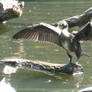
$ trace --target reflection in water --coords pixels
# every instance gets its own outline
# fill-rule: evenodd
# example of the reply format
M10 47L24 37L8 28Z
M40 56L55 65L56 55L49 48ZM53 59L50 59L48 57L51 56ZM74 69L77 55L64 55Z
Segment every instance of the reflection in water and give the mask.
M8 26L4 24L0 24L0 35L4 33L9 31L9 30Z
M13 55L17 57L18 55L18 58L23 58L25 53L24 52L24 47L23 40L18 40L20 41L14 41L11 43L12 51L12 57Z
M61 77L57 77L62 80L63 79L64 81L65 79L64 84L68 84L69 82L73 81L74 86L79 89L81 86L82 81L83 83L84 75L83 74L79 74L74 76L72 75L63 75L65 76L61 75Z
M12 87L10 83L8 78L4 77L0 82L0 92L2 91L3 92L16 92L15 88Z
M75 84L76 88L80 88L81 86L82 81L83 82L84 77L83 73L82 75L78 75L74 76Z
M23 57L24 53L24 48L23 41L21 40L19 41L19 45L18 52L14 54L18 55L16 54L18 54L19 57Z

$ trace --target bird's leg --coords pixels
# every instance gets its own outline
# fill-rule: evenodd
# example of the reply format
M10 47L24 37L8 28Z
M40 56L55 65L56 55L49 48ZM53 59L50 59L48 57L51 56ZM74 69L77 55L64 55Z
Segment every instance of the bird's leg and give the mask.
M79 64L78 60L76 60L76 64Z
M72 56L71 55L67 53L67 54L69 57L69 62L71 65L72 61Z
M79 64L78 59L79 61L79 57L77 57L76 62L76 64Z

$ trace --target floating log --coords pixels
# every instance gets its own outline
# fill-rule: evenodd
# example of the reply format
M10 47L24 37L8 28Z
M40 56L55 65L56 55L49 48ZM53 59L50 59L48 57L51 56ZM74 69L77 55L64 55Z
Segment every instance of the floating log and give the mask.
M83 67L79 64L72 64L74 63L68 64L56 64L50 63L39 61L28 60L22 59L3 59L5 60L1 60L0 63L1 64L8 65L14 67L20 68L24 69L33 70L46 73L47 74L61 75L64 74L71 74L79 72L83 72Z
M22 15L22 11L24 6L24 2L19 3L17 0L0 0L0 23L1 23L10 19L15 18L16 18Z

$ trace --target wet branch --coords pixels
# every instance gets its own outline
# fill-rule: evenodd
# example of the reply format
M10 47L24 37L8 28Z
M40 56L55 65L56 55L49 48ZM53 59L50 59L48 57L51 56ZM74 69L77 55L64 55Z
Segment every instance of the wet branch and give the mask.
M73 64L57 64L49 63L42 61L35 61L31 60L19 59L4 59L6 60L2 60L1 59L0 64L8 65L14 67L25 69L38 71L41 72L48 74L60 75L65 74L73 74L75 72L82 72L83 68L79 63L78 65L76 64L71 63Z

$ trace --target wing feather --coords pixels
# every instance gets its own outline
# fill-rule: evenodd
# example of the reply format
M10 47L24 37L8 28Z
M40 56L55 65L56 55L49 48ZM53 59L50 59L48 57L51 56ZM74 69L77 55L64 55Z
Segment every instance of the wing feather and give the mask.
M91 23L86 23L88 24L84 27L77 33L76 34L74 38L74 40L83 41L92 41L92 28Z
M20 31L13 36L14 39L21 39L22 38L31 40L42 41L46 41L54 43L58 45L60 45L59 36L59 34L55 31L52 29L51 30L49 25L49 28L43 25L39 24L34 26L28 27ZM53 28L54 28L54 27L53 26Z

